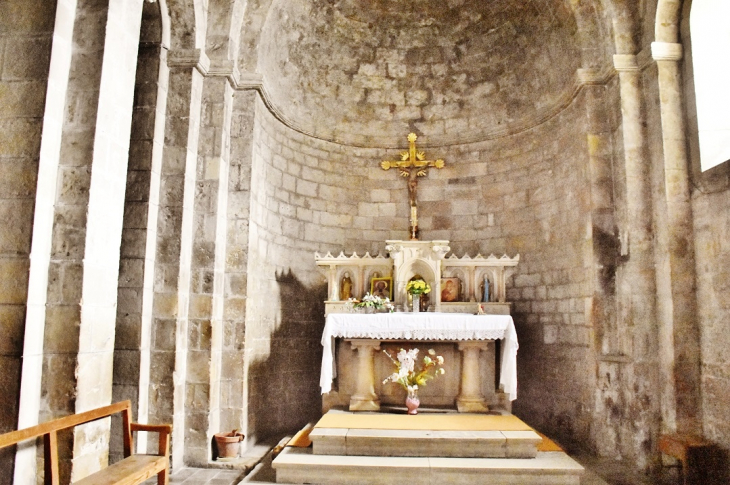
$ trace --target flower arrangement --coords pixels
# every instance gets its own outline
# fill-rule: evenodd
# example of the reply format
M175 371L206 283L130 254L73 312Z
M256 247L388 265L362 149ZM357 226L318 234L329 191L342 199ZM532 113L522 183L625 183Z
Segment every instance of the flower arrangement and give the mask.
M446 372L443 367L444 361L443 356L437 356L434 350L430 349L427 354L422 360L422 364L420 369L415 368L419 349L415 348L407 351L401 348L395 358L385 350L382 351L388 356L395 366L395 372L386 378L383 382L383 384L390 382L398 383L410 394L414 393L418 388L418 386L425 386L428 380L432 379L438 375L442 375Z
M431 290L430 286L422 279L416 279L408 282L406 286L406 291L411 294L414 295L428 294Z
M368 292L361 300L351 298L347 300L347 304L352 306L354 308L359 308L385 309L392 312L394 310L394 306L388 297L383 298L376 295L373 295Z

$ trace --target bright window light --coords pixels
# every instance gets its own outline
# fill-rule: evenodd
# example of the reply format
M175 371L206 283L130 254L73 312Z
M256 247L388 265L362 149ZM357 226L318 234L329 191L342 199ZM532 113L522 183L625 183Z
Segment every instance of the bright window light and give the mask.
M699 137L701 169L705 171L730 159L730 0L694 0L690 11L690 26Z

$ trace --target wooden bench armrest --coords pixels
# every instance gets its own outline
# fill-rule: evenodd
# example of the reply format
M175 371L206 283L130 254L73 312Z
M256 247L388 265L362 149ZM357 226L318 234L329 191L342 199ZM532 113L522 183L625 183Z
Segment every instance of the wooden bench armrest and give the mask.
M159 434L158 445L158 454L162 456L169 456L170 437L172 430L172 426L168 424L157 425L134 423L130 423L130 428L132 432L138 431L155 432Z

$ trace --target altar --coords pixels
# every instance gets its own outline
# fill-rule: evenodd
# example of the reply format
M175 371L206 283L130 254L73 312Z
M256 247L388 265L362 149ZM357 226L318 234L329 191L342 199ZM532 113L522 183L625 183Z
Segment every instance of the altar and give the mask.
M506 283L519 261L519 257L450 255L449 241L387 240L385 247L387 253L376 255L315 254L316 264L325 272L328 288L325 310L326 321L322 336L323 354L320 382L324 412L334 407L360 411L377 411L382 405L403 405L405 391L394 384L384 385L381 381L393 372L392 363L382 350L394 355L401 348L418 348L422 356L431 348L444 357L446 374L418 390L422 405L455 408L462 412L484 412L492 408L510 410L517 393L516 358L518 345L510 304L506 299ZM390 298L396 309L394 313L353 314L352 300L358 300L368 293ZM416 297L407 292L408 283L416 279L423 280L431 289L430 294ZM418 298L422 312L414 312L413 298Z
M375 354L384 342L394 341L429 347L436 343L455 343L462 354L459 376L460 391L455 400L459 412L481 412L489 410L489 405L480 385L480 378L485 375L480 369L480 353L489 351L490 347L487 341L502 339L499 386L510 402L517 397L516 359L518 346L517 337L512 318L508 315L476 315L456 313L402 313L353 314L328 314L322 338L323 352L320 381L322 394L331 393L333 379L338 375L335 357L335 338L343 338L357 353L357 364L353 366L341 365L355 370L355 392L350 396L349 409L359 411L375 411L380 409L380 397L376 389L376 381L382 380L388 373L376 375ZM451 369L456 370L457 366L452 364Z

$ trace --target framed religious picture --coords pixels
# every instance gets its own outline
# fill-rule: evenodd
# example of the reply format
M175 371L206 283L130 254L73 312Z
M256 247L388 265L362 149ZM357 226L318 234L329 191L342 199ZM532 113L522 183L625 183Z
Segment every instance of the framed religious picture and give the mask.
M441 279L441 302L458 302L460 294L460 279L457 277L446 277Z
M392 300L393 293L392 284L392 277L373 277L371 281L370 293L375 296L378 296L382 298L388 298Z

